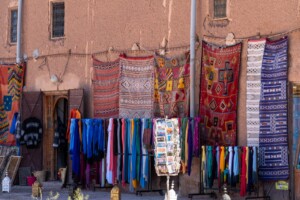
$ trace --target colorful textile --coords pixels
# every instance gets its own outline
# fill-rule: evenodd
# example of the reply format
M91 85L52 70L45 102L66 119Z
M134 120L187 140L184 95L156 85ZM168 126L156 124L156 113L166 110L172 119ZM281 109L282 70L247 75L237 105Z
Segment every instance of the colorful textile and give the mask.
M153 80L154 72L154 60L153 56L145 57L128 57L125 55L120 55L120 65L121 69L120 82L119 88L120 88L119 110L119 114L120 118L149 118L153 117L153 88L154 84Z
M9 127L12 121L15 112L19 112L19 102L23 84L23 80L25 69L25 63L20 65L0 65L0 145L12 146L16 146L16 141L14 135L9 132Z
M109 117L118 118L119 116L119 80L120 72L119 63L119 59L111 62L103 62L93 58L93 81L92 79L93 87L93 92L94 114L94 118L111 118Z
M247 98L246 102L247 114L247 146L259 146L259 129L260 125L259 114L259 104L261 92L261 70L266 39L262 39L260 40L252 40L248 41L247 70Z
M287 63L288 39L286 37L276 41L271 41L267 40L265 48L261 73L261 97L259 106L260 110L260 122L259 145L259 178L263 180L279 180L288 179L289 175L288 150L287 119Z
M168 58L160 56L156 56L155 70L154 101L154 117L187 117L189 108L189 89L190 85L189 72L189 54L185 54L177 57Z
M234 46L224 48L211 45L203 41L202 46L202 60L200 98L200 107L201 125L204 129L202 137L204 140L204 144L209 145L229 145L234 146L236 143L236 130L237 126L236 122L237 114L237 103L239 80L239 72L241 52L241 43Z

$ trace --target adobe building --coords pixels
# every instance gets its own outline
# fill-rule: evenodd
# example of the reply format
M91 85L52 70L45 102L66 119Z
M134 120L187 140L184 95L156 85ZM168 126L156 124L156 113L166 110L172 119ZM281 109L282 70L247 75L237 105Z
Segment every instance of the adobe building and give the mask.
M44 136L42 144L36 151L23 149L24 157L19 167L35 167L35 170L47 170L51 172L50 177L54 180L58 163L63 161L57 157L52 147L54 129L53 124L55 120L49 109L57 109L57 106L65 112L73 106L81 109L85 118L93 117L92 80L92 55L101 61L113 61L123 52L133 56L152 55L154 51L159 49L164 37L167 41L168 56L180 54L189 50L190 40L190 26L191 8L190 1L182 0L146 0L142 1L124 0L113 1L105 0L100 1L92 0L23 0L21 42L21 50L26 66L25 85L23 89L24 98L21 109L25 116L35 115L43 120ZM300 60L297 56L300 52L300 1L295 0L291 1L279 0L275 2L270 0L249 0L245 1L231 0L197 1L196 30L199 39L196 58L196 70L195 105L197 115L199 108L199 92L201 57L201 40L220 45L226 45L226 37L232 32L236 42L242 42L242 50L240 71L237 120L237 145L242 146L247 145L246 112L246 85L247 51L248 39L256 39L269 37L276 39L288 35L288 81L297 83L300 71ZM0 64L16 63L16 33L18 0L2 0L0 8ZM185 195L198 192L199 178L199 159L194 157L191 176L186 175L180 175L179 182L179 193ZM133 44L138 44L140 50L131 51ZM288 191L275 192L283 195L288 199ZM289 124L289 135L293 134L292 124ZM289 116L294 116L291 109ZM35 156L34 162L29 158ZM292 93L289 89L290 98ZM29 112L26 107L30 107Z

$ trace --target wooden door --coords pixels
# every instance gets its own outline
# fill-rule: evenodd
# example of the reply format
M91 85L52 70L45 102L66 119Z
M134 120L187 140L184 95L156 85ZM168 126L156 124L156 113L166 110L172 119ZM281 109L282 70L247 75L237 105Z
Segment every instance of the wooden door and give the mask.
M43 164L44 170L46 170L50 172L50 180L55 180L56 178L56 159L57 159L55 150L53 147L53 143L55 128L55 109L56 103L60 98L68 99L68 91L52 91L48 92L44 92L43 99L43 111L44 109L43 119L44 123L43 124L44 131L43 146L44 149L43 154Z
M22 94L21 109L20 108L21 116L21 121L23 121L28 118L31 117L35 117L41 120L42 124L43 122L43 101L42 94L39 90L38 92L23 92ZM28 149L25 144L20 147L22 158L20 165L20 167L30 167L32 171L41 170L43 169L43 147L42 143L43 142L39 143L37 148L32 149ZM44 133L43 131L43 135L44 137Z

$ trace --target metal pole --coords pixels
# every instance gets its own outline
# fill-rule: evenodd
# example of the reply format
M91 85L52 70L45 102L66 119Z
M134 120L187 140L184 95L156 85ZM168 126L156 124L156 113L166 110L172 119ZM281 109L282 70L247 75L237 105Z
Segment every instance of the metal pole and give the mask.
M17 29L17 41L16 58L16 63L21 63L23 59L22 60L21 51L21 43L22 21L22 10L23 4L22 0L18 0L18 12Z
M191 15L190 34L190 117L195 117L195 49L196 31L196 0L191 0Z

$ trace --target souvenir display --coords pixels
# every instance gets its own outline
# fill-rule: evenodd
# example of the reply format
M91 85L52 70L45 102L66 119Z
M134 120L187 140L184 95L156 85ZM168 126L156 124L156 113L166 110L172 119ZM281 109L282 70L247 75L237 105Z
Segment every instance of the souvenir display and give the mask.
M178 175L180 168L180 162L181 158L180 155L181 151L180 142L179 128L178 123L178 119L154 119L154 132L155 140L154 138L155 152L155 166L156 172L158 176L167 176Z

